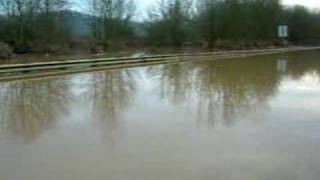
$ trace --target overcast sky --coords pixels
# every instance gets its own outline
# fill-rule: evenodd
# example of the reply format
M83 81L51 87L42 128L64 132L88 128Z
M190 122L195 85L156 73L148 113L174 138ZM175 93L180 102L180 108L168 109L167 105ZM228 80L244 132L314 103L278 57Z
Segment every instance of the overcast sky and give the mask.
M282 0L284 4L289 5L293 5L298 4L303 5L309 8L313 9L317 8L320 9L320 0ZM153 4L159 0L135 0L138 10L141 12L145 11L147 8L148 7ZM80 6L81 5L81 1L86 1L84 0L71 0L75 3L72 3L76 6ZM78 9L77 7L76 9Z
M283 3L286 4L291 5L298 4L306 6L309 8L313 9L316 8L320 8L320 1L318 0L283 0Z
M283 0L283 3L289 5L293 5L298 4L306 6L313 9L314 8L320 8L320 0ZM138 5L140 10L143 10L151 4L155 2L156 1L158 0L136 0L136 1Z

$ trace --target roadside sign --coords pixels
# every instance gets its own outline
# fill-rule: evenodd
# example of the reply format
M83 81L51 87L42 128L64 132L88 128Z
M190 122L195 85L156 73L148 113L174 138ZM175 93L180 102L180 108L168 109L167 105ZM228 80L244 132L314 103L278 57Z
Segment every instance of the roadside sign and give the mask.
M278 25L278 37L281 38L287 38L288 36L288 26L284 25L280 25L279 27Z

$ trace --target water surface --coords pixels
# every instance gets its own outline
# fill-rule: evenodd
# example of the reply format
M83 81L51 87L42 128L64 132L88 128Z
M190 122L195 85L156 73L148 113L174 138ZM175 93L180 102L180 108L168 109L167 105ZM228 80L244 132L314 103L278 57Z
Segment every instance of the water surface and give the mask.
M253 179L266 180L318 180L320 176L320 51L315 51L217 61L201 61L88 73L36 80L5 82L0 84L0 180L7 180L125 180L192 180L196 179L211 180L249 180Z

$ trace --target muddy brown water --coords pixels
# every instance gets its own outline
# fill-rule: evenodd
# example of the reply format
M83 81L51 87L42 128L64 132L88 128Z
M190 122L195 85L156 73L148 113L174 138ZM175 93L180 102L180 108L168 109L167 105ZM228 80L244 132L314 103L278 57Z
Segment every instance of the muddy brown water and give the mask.
M61 77L0 83L0 180L164 180L192 180L196 179L213 180L319 180L320 173L320 50L227 60L190 62L71 75Z

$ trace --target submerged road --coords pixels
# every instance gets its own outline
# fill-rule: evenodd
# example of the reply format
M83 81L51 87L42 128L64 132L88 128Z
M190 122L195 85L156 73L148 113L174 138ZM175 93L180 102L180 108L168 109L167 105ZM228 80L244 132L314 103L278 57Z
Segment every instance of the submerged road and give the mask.
M241 60L219 61L191 61L132 68L115 69L108 71L92 72L54 77L15 81L0 82L0 180L149 180L265 180L320 180L320 158L319 154L320 144L320 50L277 54L242 58Z

